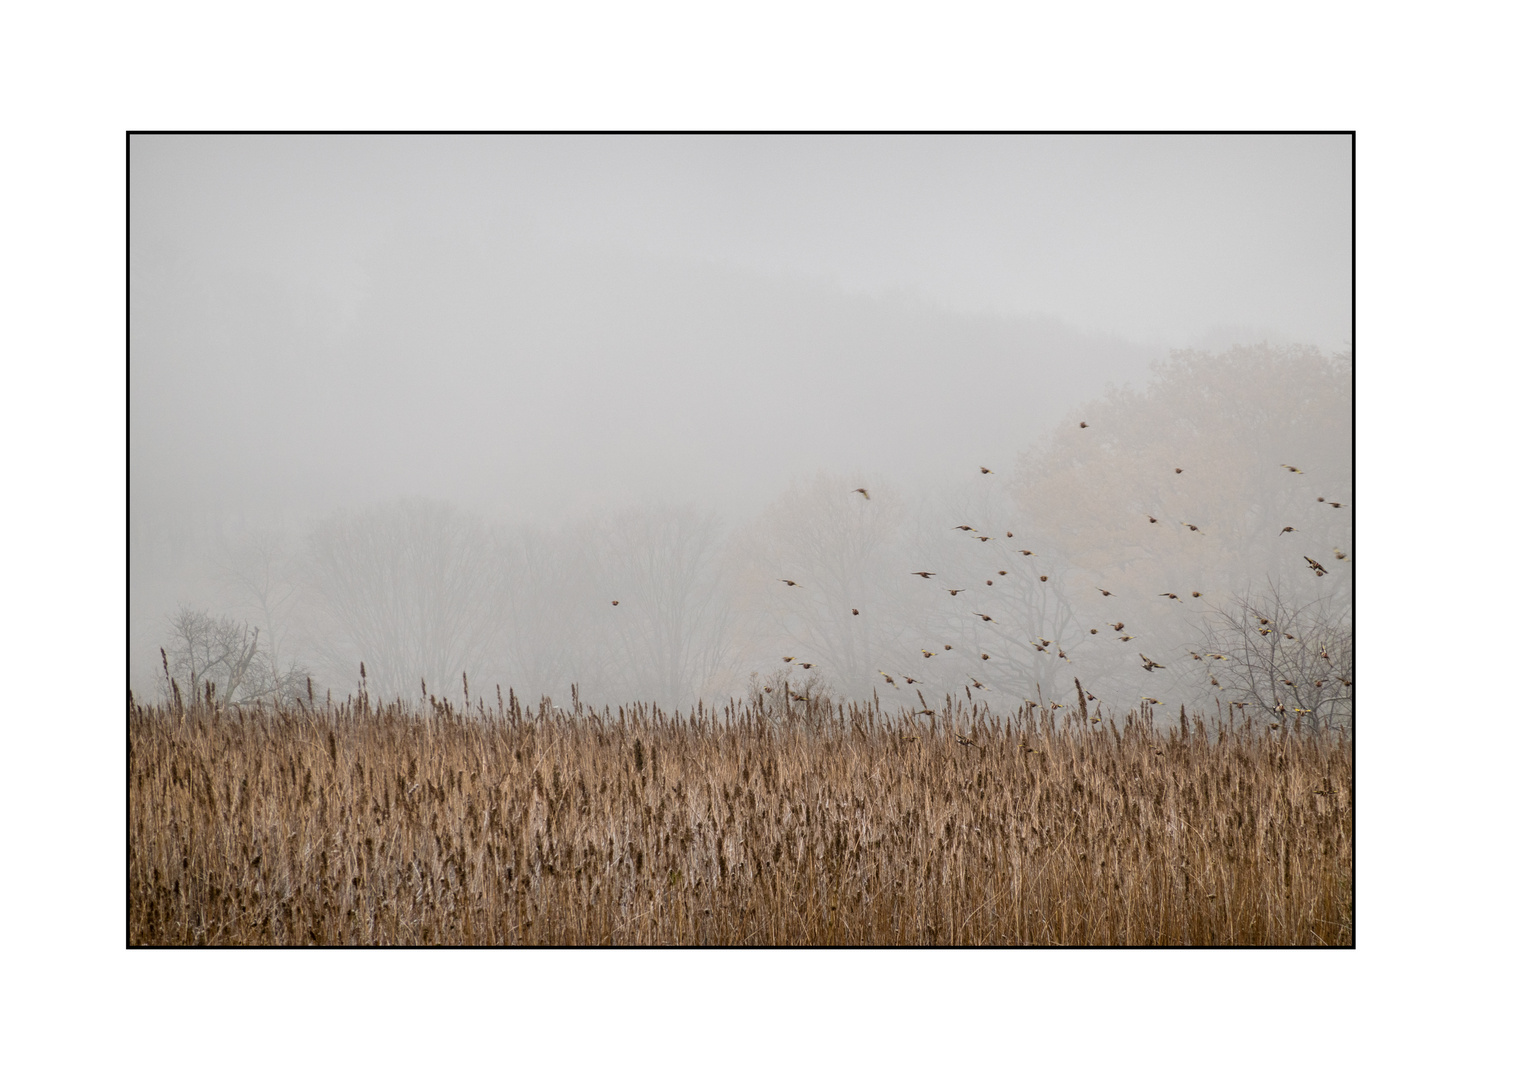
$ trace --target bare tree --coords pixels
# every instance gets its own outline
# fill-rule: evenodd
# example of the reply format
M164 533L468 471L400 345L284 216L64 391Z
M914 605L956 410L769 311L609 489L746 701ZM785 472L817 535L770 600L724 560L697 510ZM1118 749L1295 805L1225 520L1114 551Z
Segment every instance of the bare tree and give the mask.
M596 552L599 579L618 604L602 608L608 658L616 663L606 666L600 681L607 696L657 700L674 707L715 689L715 680L724 672L732 641L732 609L726 601L721 562L722 532L720 519L689 508L636 509L618 515L605 526Z
M465 672L477 673L492 652L501 612L501 591L493 542L484 522L441 503L410 500L359 512L337 514L323 521L311 534L309 551L314 584L331 627L326 649L332 669L348 673L358 661L368 664L373 687L383 696L411 696L420 679L443 688L457 683Z
M305 688L309 672L296 664L281 670L272 654L262 646L259 628L237 619L213 616L206 612L183 607L170 619L171 643L164 658L165 674L197 698L207 697L224 706L267 701L294 700Z
M1242 701L1266 714L1323 727L1350 724L1353 713L1353 627L1350 607L1329 596L1300 603L1288 600L1288 591L1271 581L1261 595L1244 594L1219 607L1206 618L1201 649L1207 678L1215 678L1231 701Z

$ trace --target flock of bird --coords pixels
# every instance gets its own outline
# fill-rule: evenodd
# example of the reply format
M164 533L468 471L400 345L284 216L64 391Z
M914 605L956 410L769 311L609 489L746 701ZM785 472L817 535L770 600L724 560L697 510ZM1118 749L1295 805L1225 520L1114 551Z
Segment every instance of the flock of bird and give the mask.
M1068 663L1072 662L1059 644L1042 637L1028 642L1040 653L1050 655L1050 647L1055 644L1057 658ZM898 690L897 677L902 678L909 687L921 683L919 679L905 673L894 677L891 673L879 671L886 682ZM996 539L967 524L959 524L951 530L972 533L979 542L986 543ZM1307 716L1312 710L1284 706L1283 702L1276 699L1275 712L1283 716L1286 712ZM1138 653L1145 671L1165 670L1167 666L1148 657L1143 653ZM1135 635L1123 633L1126 624L1121 620L1110 624L1121 642L1131 642ZM1329 571L1311 556L1302 556L1317 577L1324 577ZM781 661L810 671L814 666L814 662L800 661L794 656L784 656ZM925 659L934 658L941 651L952 651L954 646L946 644L938 651L923 648L919 650ZM983 624L996 624L997 620L989 614L973 611L972 615L981 620ZM935 571L919 570L910 573L927 581L938 576ZM1317 501L1339 511L1345 504L1318 496ZM1170 591L1156 594L1173 602L1184 603L1179 594ZM858 494L868 502L872 497L867 487L852 488L851 494ZM1198 525L1184 521L1179 522L1192 533L1205 535ZM970 689L985 690L987 686L969 674ZM802 588L801 583L792 579L777 579L788 588ZM1291 464L1279 464L1281 468L1293 474L1302 474L1303 470ZM791 699L800 702L808 701L808 696L791 691L786 687ZM968 589L941 586L954 598ZM1265 617L1258 631L1265 636L1273 633ZM1340 561L1348 561L1350 557L1339 549L1333 548L1335 558ZM1140 701L1152 705L1160 705L1162 701L1150 696L1143 696ZM1024 557L1033 557L1036 553L1032 549L1018 548L1017 553ZM1298 531L1293 525L1283 527L1278 535L1290 534ZM1228 658L1219 653L1208 653L1208 658L1224 662ZM1115 593L1100 586L1094 586L1105 597L1114 597ZM993 470L984 465L979 467L980 475L994 475ZM1194 652L1188 652L1193 660L1203 662L1206 657ZM1245 709L1251 702L1233 701L1230 705ZM1322 647L1320 656L1330 664L1331 660L1326 648ZM1159 519L1148 512L1147 516L1149 524L1160 524ZM1099 701L1095 695L1083 689L1087 701ZM915 712L932 716L934 712L926 707ZM1009 575L1008 569L997 569L996 574L1000 577ZM979 653L982 661L991 660L990 654L984 651ZM1050 707L1055 710L1065 707L1054 701L1049 701ZM1192 598L1202 598L1202 592L1194 590L1189 593ZM1025 699L1026 706L1039 707L1039 702ZM1210 682L1215 688L1221 685L1212 673ZM1174 475L1181 475L1184 471L1183 467L1174 466ZM1079 423L1079 429L1087 429L1091 426L1085 421ZM1048 575L1039 574L1039 582L1048 582ZM1090 628L1089 635L1097 635L1101 632L1096 628ZM1014 532L1007 529L1005 538L1012 539ZM858 616L860 612L858 608L851 608L852 616ZM1099 716L1092 718L1091 722L1097 724L1103 719ZM994 579L985 579L986 586L994 585ZM764 686L764 692L773 693L773 687ZM1283 637L1293 640L1295 636L1286 632ZM1341 679L1344 685L1351 685L1351 680ZM1318 688L1324 684L1318 679L1315 684ZM619 600L612 600L612 606L618 606ZM968 737L961 737L961 742L966 742ZM1275 723L1270 727L1277 728L1279 724ZM1293 685L1286 679L1286 684Z

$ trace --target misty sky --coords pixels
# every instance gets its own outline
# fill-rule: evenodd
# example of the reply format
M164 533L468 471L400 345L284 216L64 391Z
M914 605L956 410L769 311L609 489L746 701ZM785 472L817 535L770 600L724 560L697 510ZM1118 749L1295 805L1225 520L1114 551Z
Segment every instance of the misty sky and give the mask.
M1269 341L1341 349L1351 336L1351 141L1344 137L146 137L131 140L130 483L132 665L140 681L153 676L169 615L183 606L220 612L228 602L229 553L274 528L293 552L306 550L319 520L422 496L498 524L605 534L625 511L719 513L723 530L751 529L784 492L825 477L845 494L858 485L928 508L943 506L986 465L1008 486L1023 453L1116 387L1143 387L1171 349ZM537 624L582 625L564 597ZM310 651L337 645L308 620ZM311 583L293 566L289 587L311 597Z
M1350 337L1351 149L1346 136L1131 136L203 137L135 138L133 149L133 225L135 245L162 245L207 269L254 268L341 294L364 286L364 260L390 243L421 236L467 237L487 243L567 244L802 277L851 291L908 293L962 311L1058 317L1085 330L1180 346L1223 324L1264 329L1327 348Z
M132 462L134 503L319 507L413 494L452 498L503 516L559 518L633 500L702 501L729 509L758 506L792 477L827 470L923 486L1015 454L1045 426L1112 383L1137 382L1169 348L1271 338L1338 348L1351 337L1350 144L1346 137L150 137L132 140Z

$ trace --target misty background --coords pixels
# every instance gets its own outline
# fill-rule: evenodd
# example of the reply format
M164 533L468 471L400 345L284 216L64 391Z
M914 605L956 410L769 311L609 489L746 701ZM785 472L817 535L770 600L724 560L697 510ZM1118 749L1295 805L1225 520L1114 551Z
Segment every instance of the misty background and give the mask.
M1345 137L276 137L135 136L130 143L130 688L145 698L166 693L165 669L234 701L354 690L364 661L373 695L462 700L509 694L678 704L748 693L823 690L905 704L916 695L975 694L998 705L1075 699L1074 677L1109 707L1285 701L1334 718L1348 707L1351 660L1351 141Z

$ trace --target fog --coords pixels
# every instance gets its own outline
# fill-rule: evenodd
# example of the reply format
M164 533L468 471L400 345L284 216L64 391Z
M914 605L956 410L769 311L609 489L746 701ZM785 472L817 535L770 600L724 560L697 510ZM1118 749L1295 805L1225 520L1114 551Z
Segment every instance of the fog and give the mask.
M494 688L598 703L760 694L984 695L997 706L1076 694L1074 678L1112 708L1273 695L1314 653L1279 657L1275 690L1209 684L1202 649L1226 642L1227 617L1278 598L1286 639L1335 654L1351 634L1351 143L1346 137L135 137L130 144L130 686L150 698L220 671L221 692L242 699L357 689L360 663L382 696L493 699Z

